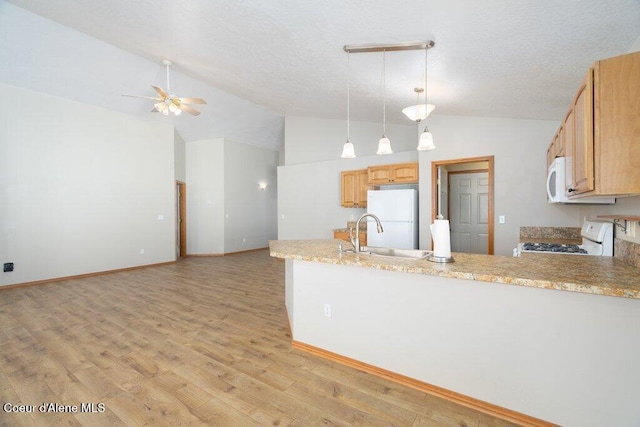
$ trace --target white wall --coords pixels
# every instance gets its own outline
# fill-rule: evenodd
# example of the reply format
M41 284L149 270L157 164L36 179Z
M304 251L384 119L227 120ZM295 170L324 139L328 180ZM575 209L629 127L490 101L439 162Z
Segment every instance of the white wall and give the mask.
M170 261L175 260L175 216L174 131L171 125L140 120L124 114L0 83L0 233L0 263L14 262L15 270L10 273L0 273L0 284L7 285Z
M186 145L187 181L187 254L192 255L213 255L267 247L269 239L276 239L276 207L277 193L276 170L278 159L278 152L218 138L189 142ZM266 190L259 190L259 182L268 183Z
M284 157L286 165L333 160L339 158L347 138L346 121L294 116L286 116L285 121L285 146ZM351 121L350 128L350 141L354 144L356 155L360 157L375 155L378 141L382 135L382 123L377 123ZM387 124L387 135L395 152L414 150L417 145L418 137L418 125L399 125Z
M187 254L191 255L200 254L220 254L224 252L224 139L220 138L187 142L186 147L186 167L187 215Z
M340 205L341 180L340 172L344 170L364 169L370 165L390 163L399 163L417 161L417 151L406 151L384 156L375 156L359 157L352 159L340 159L338 154L335 160L290 165L278 167L278 239L304 239L333 238L332 230L338 228L345 228L348 220L355 220L367 210L359 208L345 208Z
M395 153L388 156L376 156L379 124L362 122L350 129L358 157L354 159L339 159L346 125L344 121L291 117L287 117L285 123L285 151L286 165L278 168L279 183L278 214L278 239L302 239L331 237L331 229L344 227L347 220L358 217L365 210L340 208L340 171L364 168L370 165L420 160L420 248L429 248L431 243L428 225L431 221L431 161L493 155L495 159L495 221L501 215L506 215L506 224L495 224L495 254L509 255L519 240L519 226L581 226L580 207L552 205L547 204L544 184L546 176L546 149L559 125L559 121L548 121L433 115L428 120L429 127L434 136L436 151L416 152L418 134L416 125L395 125L399 137L392 139ZM305 152L310 137L316 143Z
M577 227L581 225L580 209L576 206L547 204L545 188L546 170L546 150L560 123L555 121L528 120L432 115L429 119L429 127L434 136L436 150L420 152L420 211L430 219L431 211L431 161L494 155L494 213L494 254L509 255L519 241L519 226L566 226ZM430 237L428 226L429 221L421 221L420 232L421 247L429 247ZM501 225L497 222L500 215L506 216L506 223Z
M293 339L317 347L412 378L564 426L637 426L640 422L640 371L634 368L640 355L640 300L527 287L293 260L288 260L288 272L285 297L292 324ZM324 304L331 305L331 317L324 316Z
M273 151L225 140L224 150L225 232L225 253L234 252L250 249L268 247L268 240L277 238L276 224L277 198L277 189L276 170L278 159L278 153ZM263 190L258 186L263 183L268 186Z

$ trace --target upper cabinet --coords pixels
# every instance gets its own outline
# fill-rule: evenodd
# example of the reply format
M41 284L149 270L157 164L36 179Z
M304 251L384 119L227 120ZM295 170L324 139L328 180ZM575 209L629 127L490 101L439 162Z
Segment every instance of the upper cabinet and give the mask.
M359 170L345 171L341 172L341 205L344 207L358 207L362 208L367 206L368 174L368 170L366 169Z
M579 194L594 190L594 135L593 128L594 120L593 97L594 90L593 73L593 69L590 69L587 74L580 87L574 100L572 111L574 118L572 148L571 152L572 156L568 161L572 169L571 174L567 173L566 176L572 177L566 191Z
M573 198L592 196L623 196L640 194L640 51L630 54L598 61L594 65L588 72L577 93L560 129L551 143L547 152L548 164L555 156L564 155L566 159L566 193ZM559 141L563 141L563 146L559 149Z
M596 153L595 170L595 189L597 194L640 194L640 51L630 54L598 62L594 69L595 94L594 99L594 148Z
M369 185L401 184L406 183L418 183L418 162L406 163L386 165L372 166L368 168L368 181Z

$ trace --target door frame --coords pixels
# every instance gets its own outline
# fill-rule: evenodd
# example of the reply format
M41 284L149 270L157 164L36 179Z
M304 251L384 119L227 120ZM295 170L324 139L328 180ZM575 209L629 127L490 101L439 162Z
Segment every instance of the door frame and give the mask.
M481 162L488 162L488 178L489 182L488 207L488 252L489 256L494 254L494 156L483 156L477 157L431 161L431 194L432 222L436 220L438 209L438 180L437 171L439 166L446 166L458 164ZM477 171L477 169L469 169L469 171Z
M176 201L177 207L176 212L177 216L176 221L176 231L178 235L177 241L179 249L176 254L180 257L186 257L187 255L186 247L187 243L186 224L186 183L176 180Z

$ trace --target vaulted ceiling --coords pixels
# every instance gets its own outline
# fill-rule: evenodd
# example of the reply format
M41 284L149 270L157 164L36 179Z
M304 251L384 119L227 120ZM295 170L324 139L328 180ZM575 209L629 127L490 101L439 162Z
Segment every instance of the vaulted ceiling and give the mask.
M390 43L431 39L436 46L428 51L428 102L437 105L433 114L442 114L560 120L586 70L596 60L640 49L640 3L636 0L482 0L325 0L311 1L289 0L249 0L235 1L213 0L82 0L9 0L15 5L157 63L160 71L162 58L172 59L175 71L278 113L340 119L346 117L346 88L348 75L351 83L351 113L354 120L380 121L382 113L381 85L382 53L351 54L347 65L347 55L342 49L345 44ZM423 51L387 52L386 83L387 121L397 123L409 123L399 110L417 101L412 88L422 86L425 61ZM141 84L136 93L151 95L149 86ZM179 96L202 96L197 93L186 93Z

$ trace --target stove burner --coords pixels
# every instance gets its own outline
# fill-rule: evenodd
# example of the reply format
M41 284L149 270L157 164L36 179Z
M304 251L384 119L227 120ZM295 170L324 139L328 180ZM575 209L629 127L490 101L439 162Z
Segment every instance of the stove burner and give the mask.
M589 254L586 250L581 248L577 245L566 244L552 243L523 243L523 249L527 251L547 252L566 253Z

